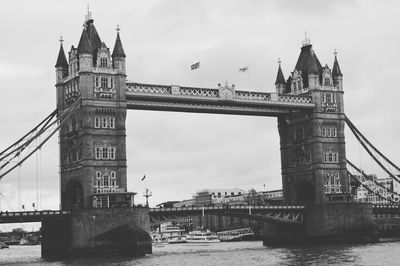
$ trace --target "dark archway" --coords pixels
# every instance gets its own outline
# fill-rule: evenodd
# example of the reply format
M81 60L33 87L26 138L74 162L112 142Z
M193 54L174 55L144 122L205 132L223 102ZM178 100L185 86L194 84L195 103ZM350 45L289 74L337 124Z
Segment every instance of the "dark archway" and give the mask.
M83 188L81 182L77 180L70 180L67 185L65 195L64 193L63 208L64 210L81 209L84 207L84 197Z
M314 203L315 201L315 193L313 184L310 182L302 182L304 183L300 183L297 187L297 199L299 203L303 204L310 203Z

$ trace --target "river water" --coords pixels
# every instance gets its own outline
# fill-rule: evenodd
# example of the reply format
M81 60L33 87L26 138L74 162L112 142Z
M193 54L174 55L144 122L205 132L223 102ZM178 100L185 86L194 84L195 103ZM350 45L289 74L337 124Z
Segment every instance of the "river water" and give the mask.
M274 248L264 247L261 242L255 241L253 242L230 242L203 244L167 244L153 247L153 254L138 258L79 258L60 261L46 261L40 258L40 246L12 246L8 249L4 249L0 250L0 265L144 265L148 266L155 265L188 265L192 266L203 265L211 266L216 265L400 265L400 242L386 242L374 244L354 245L345 245L301 246L282 248Z

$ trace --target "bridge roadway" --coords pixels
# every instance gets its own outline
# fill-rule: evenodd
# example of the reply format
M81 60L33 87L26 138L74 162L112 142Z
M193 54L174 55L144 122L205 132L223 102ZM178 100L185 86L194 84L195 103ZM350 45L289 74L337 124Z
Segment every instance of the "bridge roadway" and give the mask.
M202 88L186 87L145 84L126 82L126 97L128 109L149 110L177 111L184 112L211 113L245 115L264 116L277 116L300 110L312 110L315 106L311 96L291 95L284 95L273 93L246 91L235 90L234 86L229 87L228 85L220 86L217 88Z
M290 223L302 223L304 206L294 206L278 205L276 206L218 206L196 207L164 208L149 208L150 219L152 224L156 224L177 219L180 217L184 217L199 216L207 214L229 215L234 216L247 217L252 216L253 219L272 220ZM60 218L71 215L71 211L48 210L44 211L33 211L11 212L0 212L0 223L40 222L45 218Z
M149 208L150 219L152 224L156 224L177 219L181 217L190 217L210 214L221 215L234 216L281 223L287 223L298 224L303 222L303 215L306 207L301 205L277 205L255 206L217 206L195 207L165 208ZM72 215L71 211L49 210L43 211L33 211L11 212L0 212L0 223L13 223L36 222L40 222L45 218L60 218ZM376 219L391 217L400 218L400 205L378 205L373 205L373 213Z

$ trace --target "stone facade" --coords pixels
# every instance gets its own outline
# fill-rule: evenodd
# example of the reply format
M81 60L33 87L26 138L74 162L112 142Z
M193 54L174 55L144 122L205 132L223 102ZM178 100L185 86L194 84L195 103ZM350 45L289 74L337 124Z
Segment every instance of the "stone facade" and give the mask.
M126 153L126 140L125 125L126 113L125 82L126 78L125 67L125 57L118 32L113 54L111 55L105 43L101 41L92 21L90 18L85 22L78 48L72 47L69 53L69 64L66 59L61 45L59 57L56 64L57 84L57 107L59 116L77 101L80 101L80 106L62 125L59 138L60 148L61 204L63 209L89 208L93 206L97 193L116 192L120 193L127 192Z
M342 77L336 57L332 73L328 66L321 66L310 44L306 44L302 49L295 69L285 84L282 84L283 77L279 66L278 75L276 85L277 91L285 91L285 94L306 95L311 96L315 107L312 111L301 111L293 112L288 115L278 116L278 127L280 136L283 194L285 202L289 204L320 203L327 202L331 200L347 200L349 192L347 177L344 126L345 122L342 81Z

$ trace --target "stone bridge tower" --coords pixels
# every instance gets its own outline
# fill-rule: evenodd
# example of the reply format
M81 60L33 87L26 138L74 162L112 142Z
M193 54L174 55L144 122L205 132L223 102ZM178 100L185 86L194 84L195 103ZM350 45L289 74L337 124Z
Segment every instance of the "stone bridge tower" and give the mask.
M64 112L76 101L80 101L80 106L61 127L59 136L60 154L61 201L62 209L95 208L132 205L134 193L127 192L126 154L126 138L125 127L126 109L125 86L126 75L125 68L125 53L121 42L118 27L115 44L112 54L97 32L90 14L88 11L79 43L77 49L72 45L67 61L61 41L60 49L56 65L56 73L57 107L59 115Z
M281 146L281 161L284 199L289 204L323 203L331 201L343 201L348 199L349 190L346 166L345 139L344 131L345 120L343 96L342 75L335 53L334 63L332 70L325 64L324 68L319 61L309 41L308 39L303 44L296 66L287 80L285 80L280 64L275 85L278 94L309 95L316 106L312 111L301 111L278 117L278 124Z

